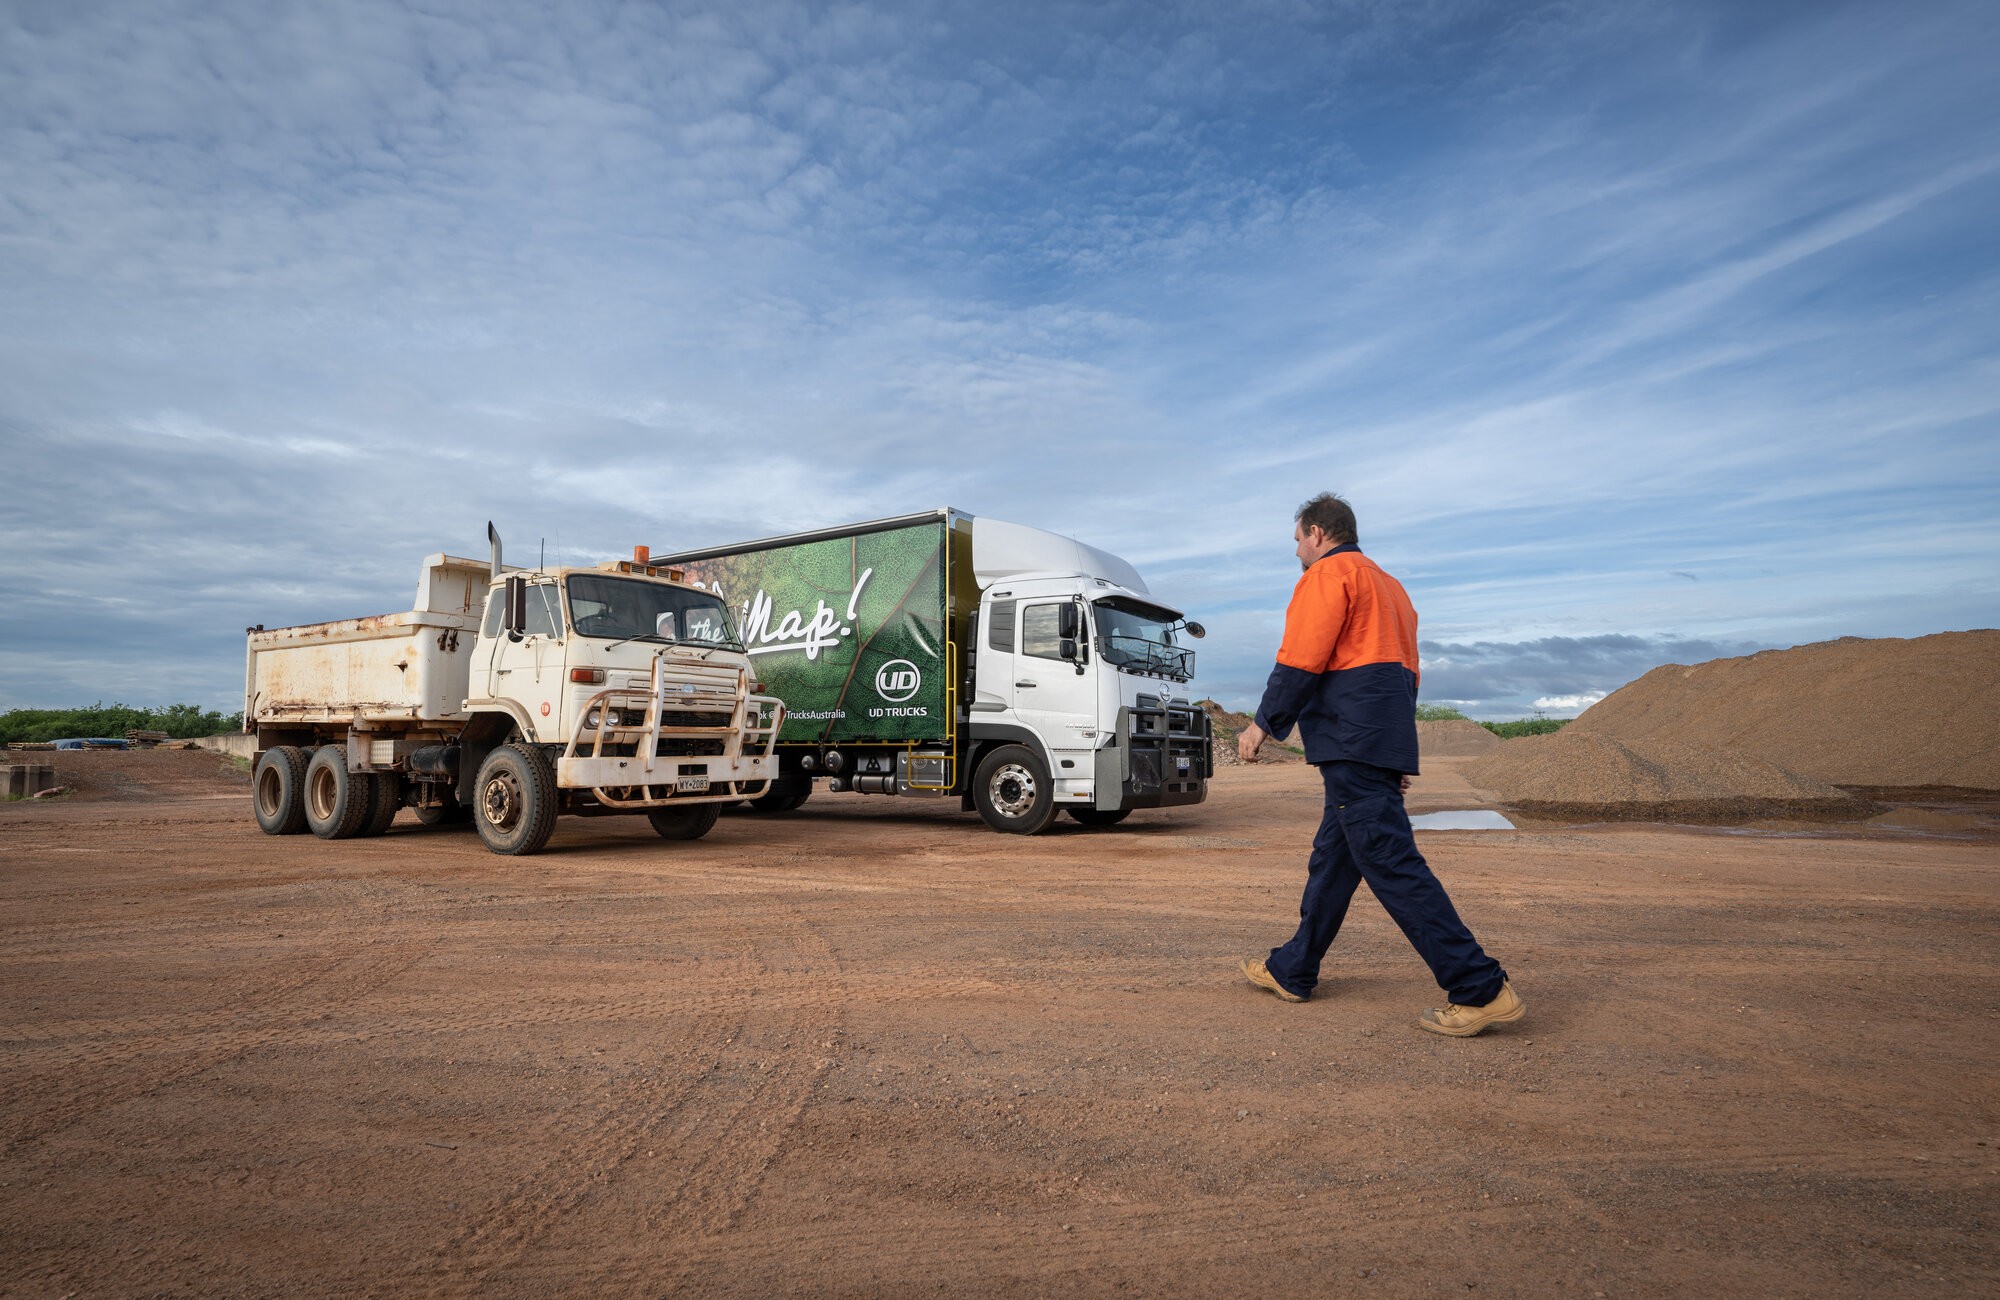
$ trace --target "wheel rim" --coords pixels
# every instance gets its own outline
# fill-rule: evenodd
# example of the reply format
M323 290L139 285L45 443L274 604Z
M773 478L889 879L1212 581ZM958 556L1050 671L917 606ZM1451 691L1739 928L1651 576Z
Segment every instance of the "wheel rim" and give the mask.
M336 776L328 767L320 766L309 772L307 784L307 801L309 814L317 821L323 823L330 821L334 815L336 798Z
M989 801L995 810L1004 816L1012 818L1025 815L1035 802L1038 792L1034 774L1020 763L1007 763L996 769L989 780Z
M266 818L275 818L281 814L283 806L282 782L275 767L267 765L259 775L256 788L257 811Z
M522 786L515 774L507 771L499 771L490 776L481 792L481 810L487 823L499 830L510 830L519 820L523 803Z

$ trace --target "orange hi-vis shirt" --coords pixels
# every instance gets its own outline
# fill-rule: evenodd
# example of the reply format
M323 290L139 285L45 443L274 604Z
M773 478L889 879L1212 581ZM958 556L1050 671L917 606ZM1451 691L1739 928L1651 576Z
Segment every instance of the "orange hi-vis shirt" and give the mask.
M1317 674L1376 664L1401 663L1420 681L1416 612L1401 584L1358 550L1339 548L1313 564L1299 579L1288 607L1284 637L1277 655L1277 663Z
M1260 726L1280 740L1298 725L1309 762L1356 761L1411 774L1418 772L1415 709L1420 674L1416 612L1402 585L1351 544L1335 548L1310 566L1297 583L1287 613L1283 640L1256 717Z

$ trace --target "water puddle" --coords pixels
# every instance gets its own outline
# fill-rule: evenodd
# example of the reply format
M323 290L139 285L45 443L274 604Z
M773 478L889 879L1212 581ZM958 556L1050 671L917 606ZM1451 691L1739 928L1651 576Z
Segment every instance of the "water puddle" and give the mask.
M1432 812L1410 818L1413 829L1438 830L1515 830L1515 826L1502 814L1489 810Z

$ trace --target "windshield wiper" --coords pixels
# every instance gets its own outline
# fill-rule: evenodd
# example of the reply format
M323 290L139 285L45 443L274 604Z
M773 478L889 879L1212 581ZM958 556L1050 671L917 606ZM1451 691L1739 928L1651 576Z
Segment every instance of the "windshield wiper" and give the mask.
M664 644L679 644L676 640L657 633L638 633L611 643L604 649L611 649L635 640L645 640L658 641Z

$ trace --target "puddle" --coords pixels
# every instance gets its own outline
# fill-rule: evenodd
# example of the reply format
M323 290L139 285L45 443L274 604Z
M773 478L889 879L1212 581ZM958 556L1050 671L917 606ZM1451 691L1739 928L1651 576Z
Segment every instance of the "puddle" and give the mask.
M1434 830L1512 830L1517 828L1507 818L1498 812L1487 810L1433 812L1414 816L1410 819L1413 829Z

